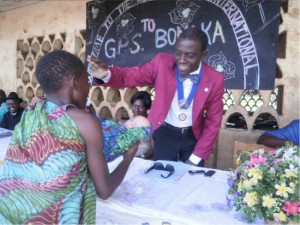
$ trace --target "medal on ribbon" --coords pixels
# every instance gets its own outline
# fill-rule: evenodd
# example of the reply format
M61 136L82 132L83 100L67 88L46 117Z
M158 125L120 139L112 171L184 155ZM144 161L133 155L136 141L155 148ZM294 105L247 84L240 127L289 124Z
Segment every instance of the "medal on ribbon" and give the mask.
M177 66L176 68L176 80L177 84L178 100L179 107L182 109L188 109L195 95L199 85L202 78L202 65L199 72L199 77L197 82L193 84L191 91L187 99L188 100L185 100L184 95L183 86L183 82L180 82L179 79L179 71ZM181 114L179 115L179 119L181 120L180 118L183 118L183 116L180 116ZM186 119L186 115L184 113L185 117Z
M178 119L181 121L185 121L187 119L187 115L185 113L181 113L180 115L179 113Z

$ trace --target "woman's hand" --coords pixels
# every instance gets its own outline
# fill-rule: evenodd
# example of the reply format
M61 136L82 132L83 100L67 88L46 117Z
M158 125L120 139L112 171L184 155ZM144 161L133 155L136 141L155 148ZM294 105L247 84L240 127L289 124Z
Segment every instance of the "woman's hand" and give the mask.
M129 151L127 151L123 154L123 158L125 159L129 158L127 159L133 159L133 158L135 155L137 151L139 142L137 142L131 146L128 150Z

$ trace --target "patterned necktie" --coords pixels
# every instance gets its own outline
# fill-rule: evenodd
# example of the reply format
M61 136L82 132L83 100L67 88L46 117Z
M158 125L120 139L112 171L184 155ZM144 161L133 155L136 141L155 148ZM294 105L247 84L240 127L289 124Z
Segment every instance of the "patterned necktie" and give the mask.
M191 74L183 75L179 74L179 81L182 82L186 79L187 79L189 78L194 84L197 83L197 82L199 78L199 74Z

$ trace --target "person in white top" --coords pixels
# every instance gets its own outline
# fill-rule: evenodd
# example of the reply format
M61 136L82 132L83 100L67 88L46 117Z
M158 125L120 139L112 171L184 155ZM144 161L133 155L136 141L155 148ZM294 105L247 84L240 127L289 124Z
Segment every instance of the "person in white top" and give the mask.
M130 101L131 105L131 109L133 114L133 117L140 116L148 117L148 111L151 107L152 103L151 96L147 91L138 91L132 96ZM141 141L138 146L138 150L137 151L136 156L147 159L149 159L153 156L153 152L152 145L153 143L151 138L149 141Z

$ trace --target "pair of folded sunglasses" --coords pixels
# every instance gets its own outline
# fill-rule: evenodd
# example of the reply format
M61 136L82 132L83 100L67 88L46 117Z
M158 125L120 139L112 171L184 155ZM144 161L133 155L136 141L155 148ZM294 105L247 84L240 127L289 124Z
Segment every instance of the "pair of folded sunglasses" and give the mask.
M144 171L145 174L149 173L150 171L155 170L165 171L170 172L166 175L161 174L161 177L166 178L170 177L173 173L174 175L175 170L174 166L170 164L166 164L166 166L165 166L160 162L155 162L151 167Z

